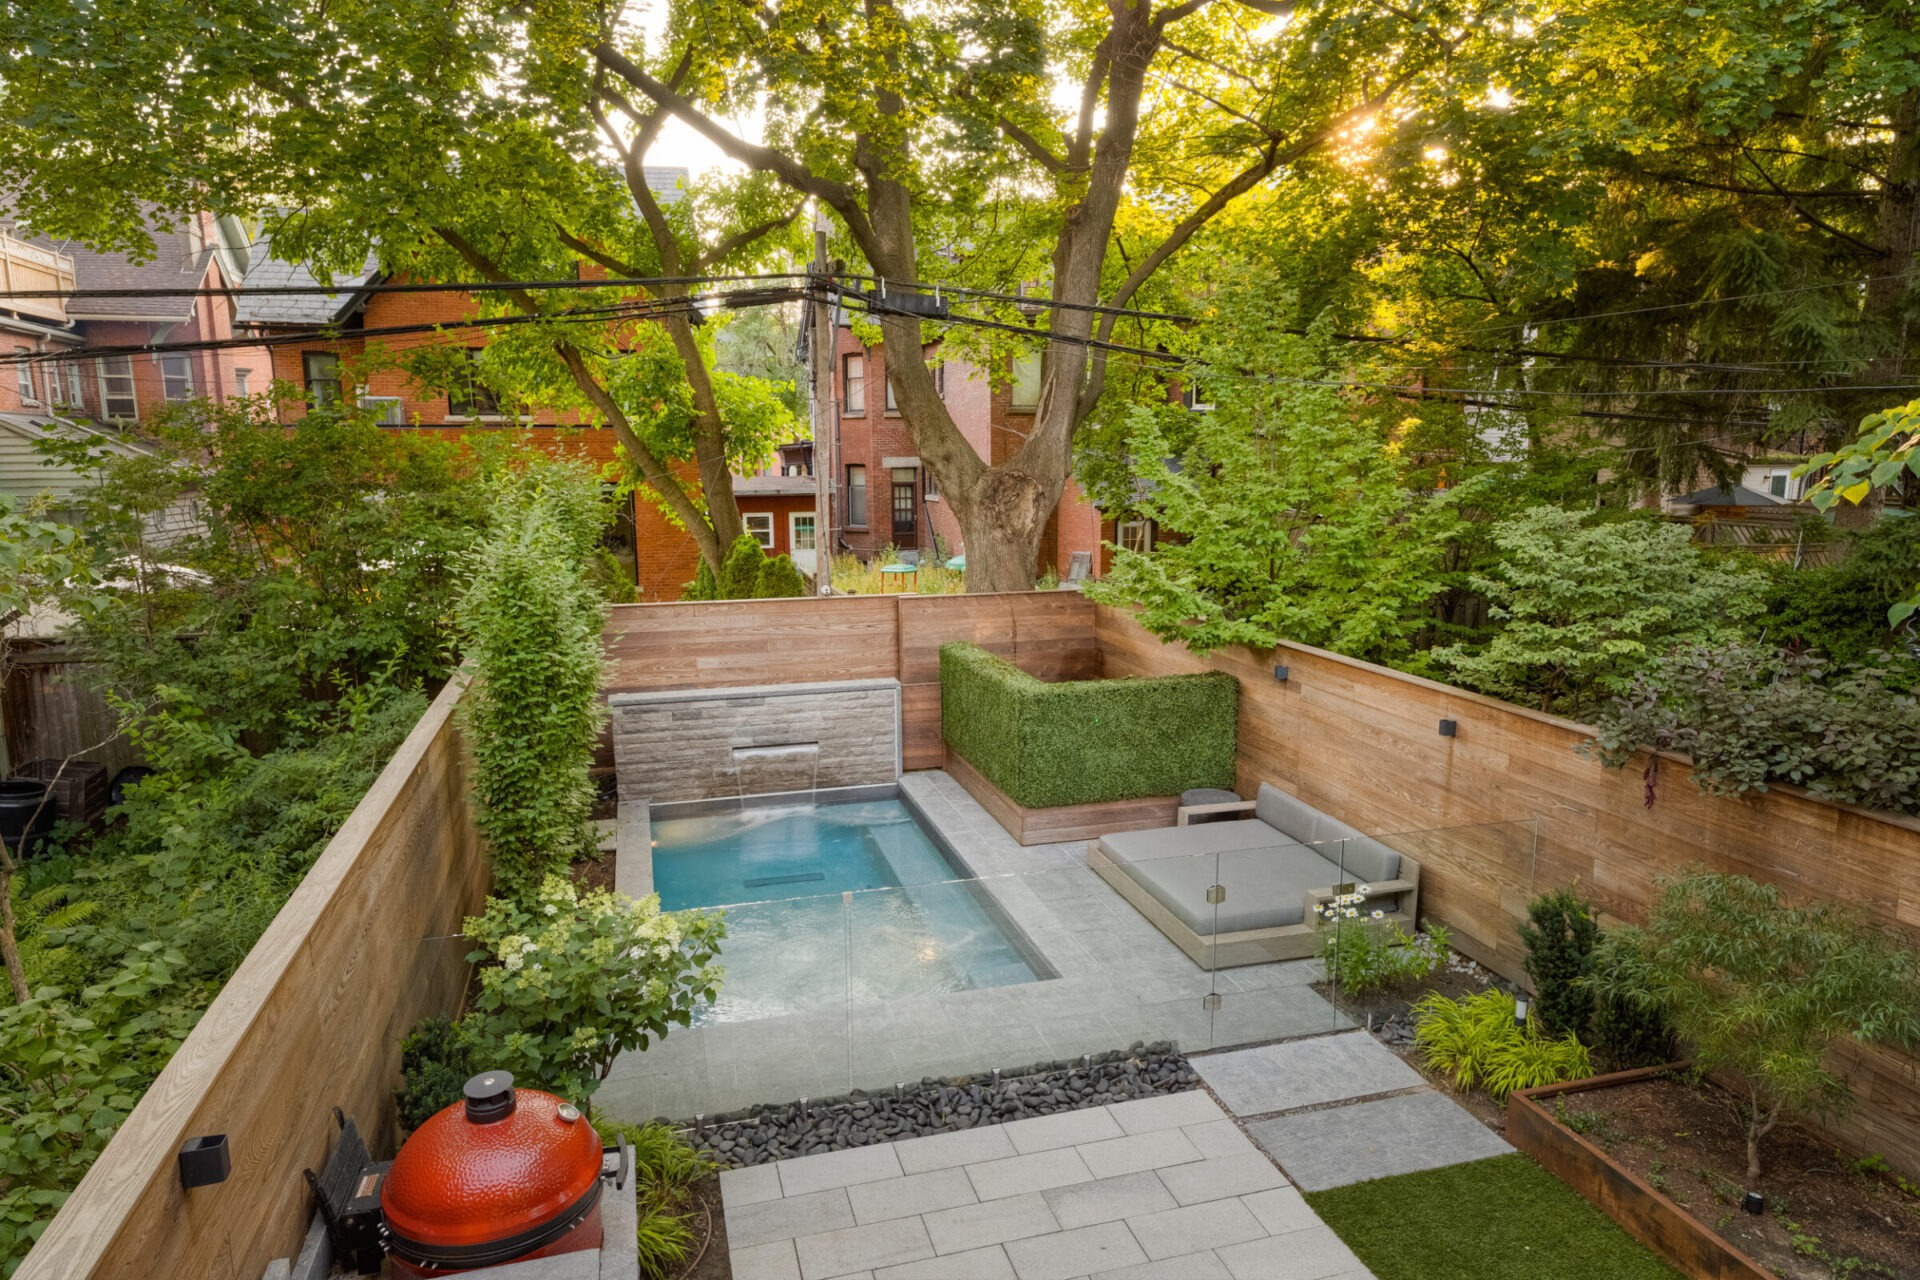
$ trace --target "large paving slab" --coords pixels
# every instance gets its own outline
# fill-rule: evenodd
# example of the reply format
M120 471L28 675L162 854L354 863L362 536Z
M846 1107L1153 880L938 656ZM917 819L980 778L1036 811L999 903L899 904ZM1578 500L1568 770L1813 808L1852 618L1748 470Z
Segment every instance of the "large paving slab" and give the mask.
M1247 1127L1253 1139L1277 1161L1292 1183L1305 1190L1317 1191L1382 1177L1453 1165L1509 1153L1513 1149L1468 1112L1440 1093L1425 1091L1254 1122Z
M1424 1078L1366 1031L1356 1031L1202 1055L1191 1060L1196 1072L1236 1116L1249 1117L1424 1086Z
M724 1174L721 1181L734 1280L1149 1280L1372 1280L1284 1176L1205 1092L1194 1091L957 1133L795 1159Z

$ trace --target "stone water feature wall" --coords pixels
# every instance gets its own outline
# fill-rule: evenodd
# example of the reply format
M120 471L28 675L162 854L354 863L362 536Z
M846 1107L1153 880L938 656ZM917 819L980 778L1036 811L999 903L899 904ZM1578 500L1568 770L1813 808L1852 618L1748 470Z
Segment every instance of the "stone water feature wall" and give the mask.
M900 686L896 679L869 680L612 694L609 705L620 801L657 803L892 783L901 773Z

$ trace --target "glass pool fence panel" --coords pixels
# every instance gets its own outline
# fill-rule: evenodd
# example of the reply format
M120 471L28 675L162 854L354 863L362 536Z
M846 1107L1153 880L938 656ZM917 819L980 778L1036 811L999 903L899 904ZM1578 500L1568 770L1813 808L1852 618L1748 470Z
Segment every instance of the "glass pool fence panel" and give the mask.
M1314 986L1323 974L1317 957L1323 936L1309 898L1330 893L1343 880L1341 841L1304 849L1295 846L1290 857L1282 857L1269 838L1264 843L1221 851L1218 858L1210 958L1212 966L1211 1045L1222 1049L1328 1032L1347 1024Z
M1422 925L1438 922L1446 928L1452 948L1477 961L1518 973L1524 956L1515 925L1526 918L1528 904L1537 893L1570 885L1580 870L1542 865L1538 820L1433 828L1380 835L1374 839L1420 865L1419 906Z

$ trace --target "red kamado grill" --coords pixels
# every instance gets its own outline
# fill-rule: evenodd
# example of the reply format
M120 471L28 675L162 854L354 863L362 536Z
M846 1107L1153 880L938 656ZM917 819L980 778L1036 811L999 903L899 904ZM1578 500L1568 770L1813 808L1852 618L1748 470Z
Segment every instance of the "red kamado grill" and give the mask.
M465 1084L465 1100L438 1112L409 1137L386 1174L379 1193L385 1247L395 1276L426 1277L598 1248L602 1245L601 1207L603 1148L597 1133L576 1107L546 1092L514 1088L511 1073L495 1071L476 1076Z

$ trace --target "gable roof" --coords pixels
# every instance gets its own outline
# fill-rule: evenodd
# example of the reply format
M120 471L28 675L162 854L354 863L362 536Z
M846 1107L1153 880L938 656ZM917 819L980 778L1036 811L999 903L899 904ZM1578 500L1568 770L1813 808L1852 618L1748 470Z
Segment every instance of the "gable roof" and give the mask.
M290 263L272 255L271 237L258 240L252 246L249 265L236 306L235 324L263 325L314 326L338 323L357 311L366 300L365 286L381 280L376 253L370 251L360 272L350 277L336 277L332 283L341 291L335 294L263 294L253 291L270 288L315 287L321 283L304 263Z

